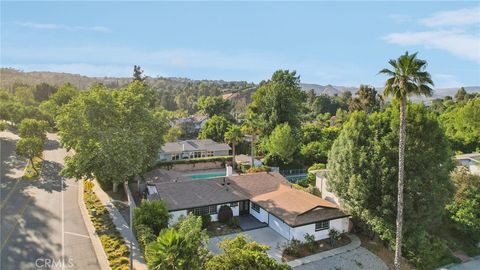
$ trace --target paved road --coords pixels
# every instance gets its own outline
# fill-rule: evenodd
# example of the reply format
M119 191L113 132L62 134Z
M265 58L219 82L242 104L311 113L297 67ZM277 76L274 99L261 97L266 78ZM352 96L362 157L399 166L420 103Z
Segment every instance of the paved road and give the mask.
M44 166L41 178L36 180L21 180L21 174L27 161L15 155L15 144L18 137L10 132L0 132L1 143L0 147L1 161L0 181L1 245L0 269L5 270L40 269L100 269L90 240L78 206L78 185L73 179L64 179L58 175L64 164L63 158L68 154L59 144L57 138L54 134L49 134L44 153Z

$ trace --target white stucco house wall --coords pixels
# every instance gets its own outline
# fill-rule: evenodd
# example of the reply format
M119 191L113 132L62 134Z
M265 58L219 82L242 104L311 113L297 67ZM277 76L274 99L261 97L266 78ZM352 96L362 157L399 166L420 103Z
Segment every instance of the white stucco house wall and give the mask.
M222 205L228 205L232 210L234 216L250 215L271 228L286 239L303 239L306 233L314 235L317 240L328 238L329 230L334 229L340 232L347 232L349 228L349 216L341 210L336 204L294 188L284 177L277 173L255 173L253 174L239 175L208 179L178 182L157 183L155 191L148 195L148 200L163 199L168 206L171 217L169 224L175 224L181 216L190 213L197 215L210 215L213 222L218 220L218 211Z

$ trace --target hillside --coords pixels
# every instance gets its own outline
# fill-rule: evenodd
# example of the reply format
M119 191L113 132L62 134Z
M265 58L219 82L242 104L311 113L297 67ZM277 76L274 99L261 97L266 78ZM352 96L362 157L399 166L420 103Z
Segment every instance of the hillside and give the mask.
M131 81L131 78L123 77L90 77L77 74L41 71L25 72L9 68L0 68L0 87L10 89L19 84L35 85L43 82L58 86L68 81L81 89L85 89L96 83L102 83L113 88L121 87ZM240 105L249 101L251 93L256 89L257 85L253 83L249 83L245 81L202 80L193 80L185 78L165 77L147 77L147 82L159 91L190 87L201 89L205 87L215 87L225 94L232 93L239 93L236 96L228 97L235 100L237 96L241 98ZM356 92L358 88L356 87L338 86L329 84L325 85L306 83L301 83L302 90L307 91L313 88L317 95L322 94L326 94L331 96L339 94L344 91ZM440 98L447 96L454 96L458 88L439 88L434 90L434 95L427 99ZM470 86L465 88L467 92L480 92L480 86ZM382 91L382 87L377 87L377 91Z

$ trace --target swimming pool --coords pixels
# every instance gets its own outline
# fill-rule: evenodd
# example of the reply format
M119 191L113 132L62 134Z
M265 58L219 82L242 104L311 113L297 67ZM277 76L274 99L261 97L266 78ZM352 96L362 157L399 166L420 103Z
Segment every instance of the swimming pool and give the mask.
M226 176L226 173L224 172L212 172L208 173L204 173L194 174L188 174L183 176L189 177L192 179L198 180L199 179L207 179L211 178L222 177Z

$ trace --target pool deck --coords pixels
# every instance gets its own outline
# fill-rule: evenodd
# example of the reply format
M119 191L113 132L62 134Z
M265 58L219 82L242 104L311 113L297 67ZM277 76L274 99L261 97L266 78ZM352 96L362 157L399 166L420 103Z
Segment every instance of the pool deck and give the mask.
M221 172L225 173L225 169L213 169L205 170L187 171L189 172L182 171L178 171L162 169L155 169L145 174L144 177L145 181L154 183L177 182L190 181L201 180L202 178L193 179L190 177L191 175L221 173ZM221 177L223 176L216 176Z

